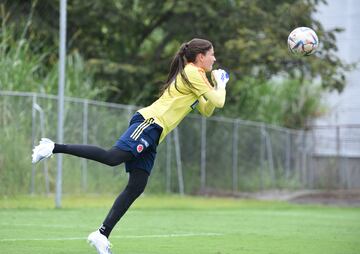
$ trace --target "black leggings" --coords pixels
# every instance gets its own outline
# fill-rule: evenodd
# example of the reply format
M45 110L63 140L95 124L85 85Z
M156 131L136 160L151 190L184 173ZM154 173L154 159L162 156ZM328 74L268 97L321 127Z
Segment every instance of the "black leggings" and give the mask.
M125 213L131 205L143 192L146 186L148 180L149 174L143 170L135 169L130 171L128 184L121 194L118 196L109 212L100 229L101 233L108 237L112 229Z
M129 180L127 185L123 191L116 199L113 205L103 223L102 227L99 229L102 234L108 237L114 227L131 205L143 192L146 186L148 180L149 174L148 172L140 169L132 169L129 174ZM72 144L68 145L56 144L52 153L61 153L68 154L92 160L111 166L116 166L126 161L133 159L135 157L129 152L123 151L115 147L108 150L105 150L97 146Z
M73 144L67 145L59 144L55 144L53 151L53 153L61 153L68 154L92 160L111 166L116 166L126 161L133 159L135 157L129 152L123 151L115 147L108 150L105 150L99 147L90 145L85 145Z

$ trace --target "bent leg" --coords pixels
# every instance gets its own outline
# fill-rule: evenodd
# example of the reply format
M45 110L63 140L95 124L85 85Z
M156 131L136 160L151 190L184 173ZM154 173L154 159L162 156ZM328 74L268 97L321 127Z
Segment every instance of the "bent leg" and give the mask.
M133 159L133 155L129 152L124 151L114 147L108 150L95 146L90 145L68 144L55 144L53 151L53 153L61 153L68 154L92 160L111 166L116 166L126 161Z
M108 237L114 227L121 218L126 212L131 205L143 192L146 186L148 180L149 174L143 170L136 169L131 171L130 170L130 175L128 183L126 187L122 193L118 196L109 212L100 229L99 229L102 234Z

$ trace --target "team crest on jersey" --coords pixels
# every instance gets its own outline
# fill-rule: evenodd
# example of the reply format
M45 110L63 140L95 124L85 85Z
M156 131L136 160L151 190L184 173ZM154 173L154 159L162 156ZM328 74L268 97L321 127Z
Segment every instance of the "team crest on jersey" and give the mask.
M138 153L140 153L144 150L144 146L141 144L139 144L139 146L138 144L136 148Z

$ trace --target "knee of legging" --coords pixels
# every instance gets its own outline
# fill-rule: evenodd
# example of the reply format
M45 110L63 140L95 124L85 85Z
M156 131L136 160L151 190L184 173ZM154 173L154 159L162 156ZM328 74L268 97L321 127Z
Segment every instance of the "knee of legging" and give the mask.
M135 184L131 184L129 183L126 187L126 189L133 194L137 196L139 196L144 192L146 185L146 181L145 183L139 182Z

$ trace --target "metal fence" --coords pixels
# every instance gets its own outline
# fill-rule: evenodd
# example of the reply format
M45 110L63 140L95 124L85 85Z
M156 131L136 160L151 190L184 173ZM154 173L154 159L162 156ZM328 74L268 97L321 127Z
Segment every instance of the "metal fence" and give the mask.
M244 120L214 117L206 118L196 114L191 114L159 145L157 159L146 191L155 193L168 192L195 194L212 192L221 193L232 193L276 189L325 189L360 188L360 128L351 130L353 138L343 138L339 134L336 139L319 135L319 129L313 129L308 131L294 130ZM44 94L8 92L2 91L0 97L0 194L51 193L55 192L56 160L51 159L35 166L31 165L31 150L41 137L47 137L55 139L57 122L57 97ZM130 118L137 108L131 105L124 105L74 98L65 98L64 143L74 143L93 144L110 148L127 127ZM65 155L63 168L63 194L106 193L118 192L128 180L122 165L112 168L93 161ZM338 148L336 153L321 153L321 148L330 146L324 140L331 143ZM349 145L358 152L350 155L342 152ZM321 129L329 131L334 130L340 133L345 130L340 126Z

